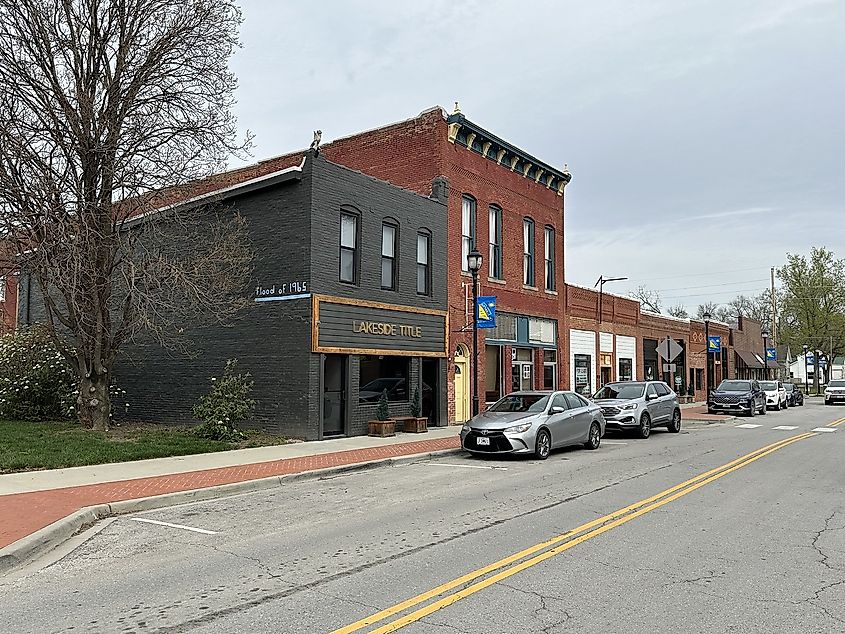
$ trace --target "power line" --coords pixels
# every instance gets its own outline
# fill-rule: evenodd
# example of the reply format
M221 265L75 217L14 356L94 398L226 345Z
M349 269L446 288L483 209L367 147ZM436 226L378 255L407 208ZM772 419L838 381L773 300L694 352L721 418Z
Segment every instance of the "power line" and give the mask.
M689 290L703 288L709 288L729 286L768 281L764 278L762 279L747 280L728 283L713 284L697 286L689 286L665 289L657 289L658 292L681 290Z
M678 279L690 277L708 276L755 270L760 270L766 267L757 266L753 267L728 270L724 271L710 272L694 273L660 277L643 280L645 282L650 282L671 279Z

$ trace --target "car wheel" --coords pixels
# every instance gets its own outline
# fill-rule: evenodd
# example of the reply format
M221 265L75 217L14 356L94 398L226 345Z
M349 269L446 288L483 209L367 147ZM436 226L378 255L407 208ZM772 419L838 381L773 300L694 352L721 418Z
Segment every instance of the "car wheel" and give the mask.
M681 428L681 413L679 409L676 409L673 414L671 421L667 426L668 431L672 433L679 433Z
M535 446L535 457L540 460L545 460L549 456L551 449L551 437L548 431L542 428L537 434Z
M769 412L764 401L763 403L760 410L760 414L763 415L765 415Z
M585 444L585 448L589 450L595 450L599 448L601 441L601 432L600 425L594 421L591 425L588 435L588 440Z
M752 402L752 406L749 408L747 416L748 414L748 416L753 418L756 414L756 411L754 407ZM764 407L765 409L765 404Z
M650 436L651 428L651 421L649 413L644 413L641 418L639 428L637 429L637 433L638 437L642 439L646 439Z

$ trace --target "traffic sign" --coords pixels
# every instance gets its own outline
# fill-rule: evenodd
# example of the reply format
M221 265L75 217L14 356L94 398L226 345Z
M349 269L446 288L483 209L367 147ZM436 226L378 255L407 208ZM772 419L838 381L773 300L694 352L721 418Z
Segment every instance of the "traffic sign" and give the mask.
M666 363L662 365L663 369L663 372L670 373L675 373L677 369L677 365L673 363L669 364L670 363Z
M667 336L667 338L661 341L656 348L657 353L664 359L669 362L675 360L683 351L680 345L671 338Z

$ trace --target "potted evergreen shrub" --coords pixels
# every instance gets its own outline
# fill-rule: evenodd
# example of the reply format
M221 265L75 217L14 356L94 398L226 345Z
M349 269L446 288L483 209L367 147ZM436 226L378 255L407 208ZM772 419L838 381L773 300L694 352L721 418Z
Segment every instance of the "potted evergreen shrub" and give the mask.
M425 417L421 417L421 400L419 388L416 386L410 408L411 414L410 418L405 419L403 431L413 433L422 433L427 432L427 423L428 419Z
M369 421L369 435L379 437L395 436L395 421L390 418L388 403L387 391L384 390L379 400L376 413L377 420L373 420Z

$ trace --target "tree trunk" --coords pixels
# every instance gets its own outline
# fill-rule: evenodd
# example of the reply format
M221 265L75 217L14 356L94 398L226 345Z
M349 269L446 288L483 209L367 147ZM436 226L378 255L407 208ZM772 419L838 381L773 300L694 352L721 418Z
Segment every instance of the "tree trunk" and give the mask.
M83 426L89 427L96 431L107 431L109 427L111 410L111 403L109 391L109 378L106 374L93 375L83 378L80 384L80 392L78 400L79 410L78 408L79 419Z

